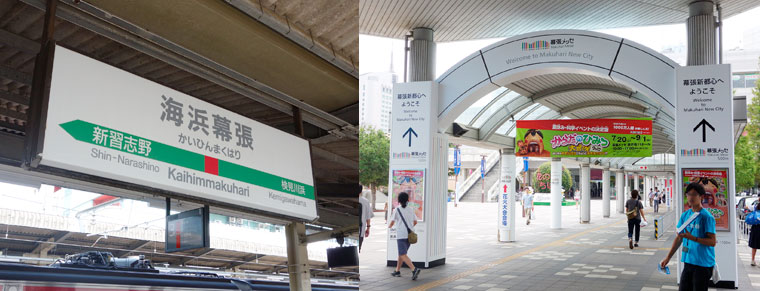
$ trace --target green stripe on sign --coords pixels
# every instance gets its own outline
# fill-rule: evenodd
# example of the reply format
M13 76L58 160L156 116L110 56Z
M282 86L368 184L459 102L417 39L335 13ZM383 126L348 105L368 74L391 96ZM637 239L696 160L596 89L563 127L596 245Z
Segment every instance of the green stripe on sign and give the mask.
M225 161L219 159L219 175L228 178L243 182L258 185L267 188L282 191L277 189L283 189L293 188L294 194L314 200L314 191L312 186L299 183L295 184L291 183L287 184L289 180L285 180L277 176L253 169ZM281 183L285 181L286 184Z
M73 120L59 125L76 140L87 143L127 153L197 171L205 172L205 155L179 148L99 125L80 120ZM222 160L219 160L219 176L298 196L314 200L314 187L309 185L254 169ZM121 141L116 143L111 140L113 135L121 137Z

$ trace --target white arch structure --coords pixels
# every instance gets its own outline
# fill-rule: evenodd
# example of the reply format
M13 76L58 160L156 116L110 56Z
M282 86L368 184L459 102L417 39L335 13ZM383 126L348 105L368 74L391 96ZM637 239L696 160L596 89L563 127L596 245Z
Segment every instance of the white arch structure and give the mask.
M576 118L653 117L655 130L653 139L665 142L655 146L654 153L671 152L674 139L674 128L675 70L679 65L668 58L640 44L621 38L596 32L572 30L551 30L525 34L504 40L475 52L455 65L435 81L439 87L437 115L439 132L450 132L451 125L468 107L488 94L503 87L520 94L519 98L514 98L499 108L478 128L473 128L465 137L481 143L503 148L512 148L515 142L507 136L513 129L507 130L506 134L499 134L497 130L510 120L521 119L520 113L537 103L553 109L531 119L554 119L577 113ZM577 82L545 82L550 86L538 91L525 90L520 83L534 81L548 75L555 76L570 76L576 78ZM551 100L570 95L596 96L600 98L581 98L564 106L552 106ZM619 167L632 160L627 158L610 159L610 166ZM605 112L598 114L590 114L595 107ZM551 44L558 39L561 44Z

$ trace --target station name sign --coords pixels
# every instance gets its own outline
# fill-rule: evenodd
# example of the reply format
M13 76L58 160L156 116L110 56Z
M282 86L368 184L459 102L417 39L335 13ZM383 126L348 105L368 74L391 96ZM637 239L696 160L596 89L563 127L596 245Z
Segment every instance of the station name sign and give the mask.
M180 193L204 199L214 200L307 220L316 219L316 206L309 145L307 141L167 87L142 78L61 47L56 47L51 84L49 109L40 164Z

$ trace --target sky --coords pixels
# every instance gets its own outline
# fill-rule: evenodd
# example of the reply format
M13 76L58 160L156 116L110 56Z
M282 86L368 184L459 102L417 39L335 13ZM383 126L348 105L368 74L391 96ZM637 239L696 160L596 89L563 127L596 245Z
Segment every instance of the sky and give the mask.
M360 35L360 74L387 71L391 68L391 54L393 58L393 70L400 75L403 75L404 61L404 45L403 40L399 40L365 35ZM600 30L596 31L629 39L649 47L657 51L661 51L665 48L686 45L686 28L685 24L664 25ZM501 40L504 38L437 43L436 58L436 78L460 60L481 48ZM760 26L760 6L738 15L725 19L723 44L724 51L734 48L742 48L743 33L749 28Z

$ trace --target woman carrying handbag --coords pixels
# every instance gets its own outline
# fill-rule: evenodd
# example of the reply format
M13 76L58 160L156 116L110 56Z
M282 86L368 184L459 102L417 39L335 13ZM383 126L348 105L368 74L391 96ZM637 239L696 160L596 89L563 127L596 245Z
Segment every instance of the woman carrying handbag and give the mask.
M626 214L628 219L628 228L629 248L632 249L635 247L638 247L638 243L640 236L640 229L642 220L647 221L644 214L642 202L639 199L639 192L636 190L631 190L631 199L628 200L625 205ZM635 244L633 240L634 234L635 230Z
M407 206L409 200L409 196L405 191L398 194L398 200L400 207L395 208L391 217L393 219L389 225L389 228L393 228L393 226L398 224L396 231L396 235L398 251L397 265L395 271L391 273L392 276L397 277L401 277L400 270L403 262L412 270L412 280L416 280L420 272L420 270L414 266L411 260L407 255L407 253L411 243L416 243L416 235L413 231L413 227L417 224L416 216L413 209ZM406 222L412 222L411 226ZM414 242L409 242L411 238Z

